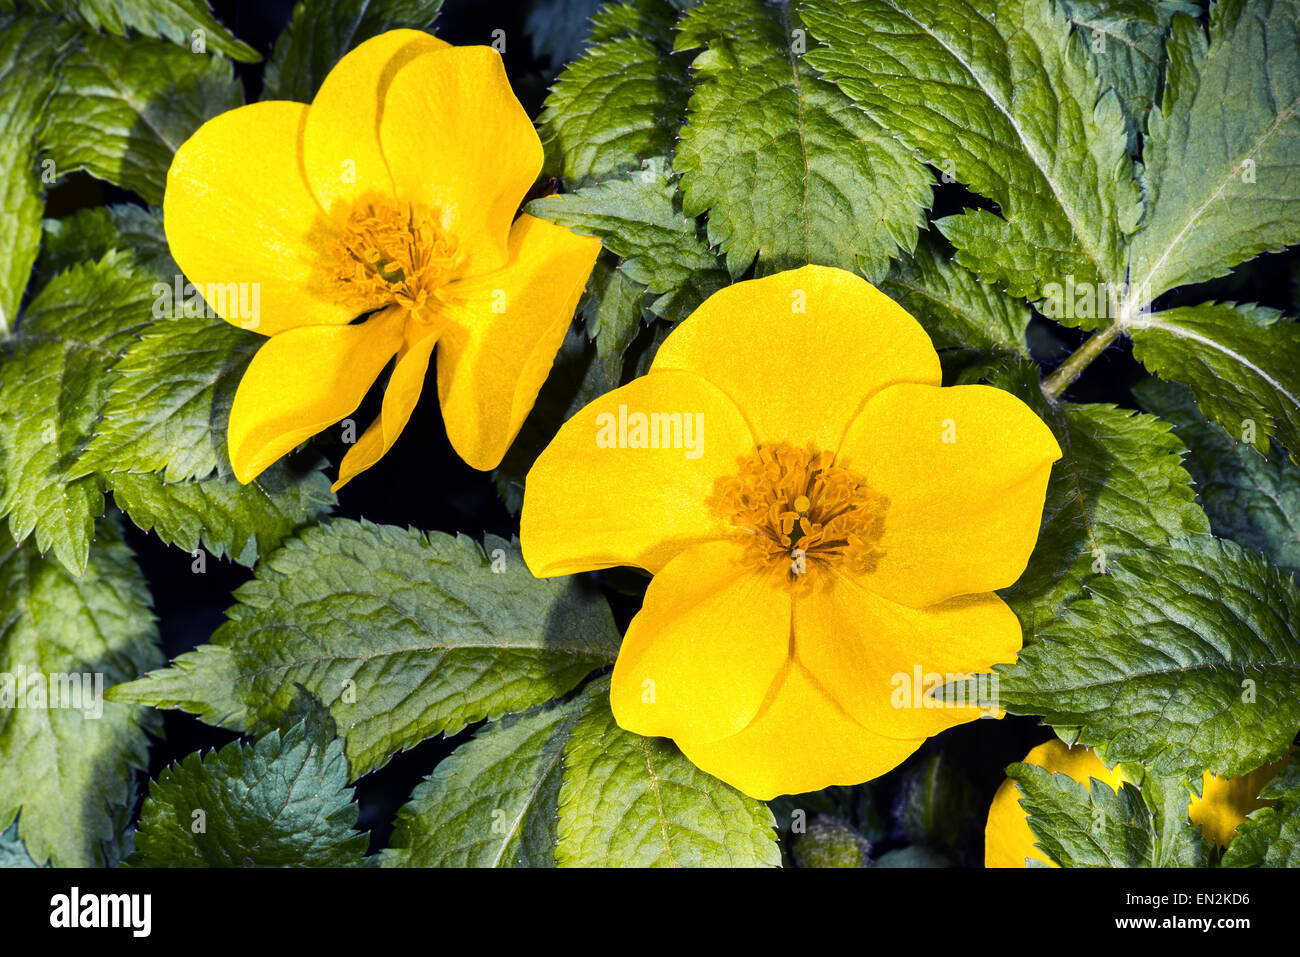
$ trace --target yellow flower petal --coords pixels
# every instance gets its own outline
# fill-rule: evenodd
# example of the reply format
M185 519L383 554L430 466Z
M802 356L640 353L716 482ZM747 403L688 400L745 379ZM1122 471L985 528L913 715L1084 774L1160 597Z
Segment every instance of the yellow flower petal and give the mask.
M524 559L535 576L549 576L620 565L632 565L656 572L689 546L723 537L734 530L707 502L718 477L735 472L739 458L753 448L753 438L739 412L727 397L693 372L652 372L593 401L568 420L536 461L527 477L520 536ZM636 415L681 414L681 447L626 447L639 437ZM691 442L685 441L685 424L692 427Z
M1006 391L979 385L942 388L904 383L881 391L864 408L850 428L835 463L864 474L869 485L888 499L880 545L883 554L868 582L872 590L895 601L922 608L958 595L992 591L1012 584L1021 576L1037 539L1051 464L1062 454L1049 428L1020 400Z
M1201 825L1202 835L1221 847L1226 847L1235 835L1236 829L1253 811L1274 803L1259 798L1260 791L1292 760L1289 755L1278 761L1273 762L1246 774L1231 778L1219 778L1207 771L1203 775L1201 796L1192 800L1189 805L1189 817L1193 824Z
M373 465L392 447L410 419L422 391L432 351L437 339L436 335L427 335L412 345L403 347L399 353L383 397L381 415L375 419L340 463L338 480L331 487L336 492L353 478Z
M760 279L738 283L715 293L669 335L657 353L651 369L687 369L706 377L732 398L751 423L759 440L768 443L787 441L801 448L810 443L823 450L837 449L851 419L867 398L886 386L898 382L940 383L939 359L926 332L899 305L859 277L846 271L822 266L807 266Z
M499 269L507 261L507 238L518 207L542 168L543 150L535 128L511 88L499 54L488 46L448 47L419 56L397 72L388 89L379 128L382 146L399 198L424 203L443 212L448 226L467 254L467 274L474 275Z
M757 799L767 801L781 794L804 793L835 785L853 785L879 776L895 768L921 745L925 739L902 740L890 738L863 727L849 717L796 660L785 671L755 720L740 733L717 741L701 743L688 738L677 739L678 746L695 765Z
M236 478L246 484L298 444L354 411L401 344L405 314L394 306L360 324L292 329L273 337L259 349L242 378L232 406L228 434L229 454Z
M1026 859L1032 859L1056 867L1036 845L1036 840L1020 802L1021 794L1014 780L1008 778L1000 786L990 807L985 834L985 866L989 868L1022 868L1027 866ZM1074 780L1090 787L1090 778L1097 778L1115 791L1127 780L1118 765L1113 769L1107 768L1089 748L1078 746L1071 748L1058 739L1053 739L1029 751L1023 763L1036 765L1054 773L1064 773Z
M425 53L446 48L450 45L421 31L393 30L367 40L345 55L327 75L311 104L302 135L302 163L308 181L322 208L329 213L337 200L349 200L364 193L394 194L393 180L380 145L380 125L391 83L401 68ZM408 116L408 120L418 129L418 118Z
M490 470L498 465L516 436L554 362L600 248L600 242L528 215L522 215L510 231L510 263L500 271L457 282L448 293L458 302L441 310L448 323L442 334L437 364L440 402L449 440L460 456L475 469Z
M354 315L330 296L320 280L317 257L330 230L301 173L298 152L299 135L308 107L288 102L261 102L229 111L209 120L179 148L168 171L163 207L165 231L172 254L190 281L206 290L209 283L223 288L227 305L223 307L214 294L208 301L227 321L269 336L300 326L345 323ZM256 322L232 309L229 284L251 284L235 290L234 303L244 290L248 303L255 288L259 304Z
M1021 645L1022 629L1016 616L997 595L990 593L963 596L922 609L913 609L874 595L861 581L864 576L837 572L828 586L795 599L794 644L796 657L851 717L882 734L903 738L927 737L982 716L977 707L927 706L924 692L962 676L990 670L994 664L1014 662Z
M620 727L646 736L687 737L695 741L716 740L744 729L754 717L789 658L791 595L773 576L739 565L740 549L731 542L713 542L692 547L675 558L656 575L647 590L644 603L627 630L612 677L611 708Z

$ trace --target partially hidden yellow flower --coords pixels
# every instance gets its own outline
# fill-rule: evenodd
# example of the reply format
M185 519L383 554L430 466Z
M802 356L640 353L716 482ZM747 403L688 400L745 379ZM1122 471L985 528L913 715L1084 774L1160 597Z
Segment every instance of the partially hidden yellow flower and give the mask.
M527 476L521 524L523 557L535 575L550 576L620 565L640 566L654 576L623 642L612 677L611 704L620 727L643 735L671 737L696 765L758 799L865 781L896 767L930 735L980 715L974 706L946 707L911 683L918 677L968 675L1014 659L1021 645L1021 625L994 591L1018 579L1036 542L1050 468L1061 452L1049 429L1023 402L1005 391L979 385L940 388L940 362L927 334L901 307L859 277L838 269L811 266L725 287L667 336L646 375L592 402L564 425Z
M164 206L165 230L177 264L225 320L270 337L257 352L240 383L229 418L228 449L235 476L245 484L298 444L350 414L395 357L380 415L345 455L335 489L377 461L396 442L418 400L436 343L438 393L449 440L463 460L482 471L497 466L517 432L553 362L600 247L598 241L516 211L541 170L543 146L511 89L498 53L487 47L455 47L419 31L397 30L370 39L345 56L330 72L310 105L273 100L240 107L207 121L176 153L167 178Z
M1235 835L1236 829L1252 811L1273 803L1259 798L1264 786L1283 769L1291 758L1287 757L1235 778L1219 778L1207 771L1203 775L1201 797L1192 796L1188 811L1191 822L1200 826L1203 836L1225 848ZM1008 778L1000 786L990 807L985 832L985 867L1024 868L1029 858L1056 867L1038 847L1026 814L1020 803L1021 794L1014 780ZM1057 738L1031 749L1023 762L1042 767L1054 773L1062 773L1090 788L1090 779L1095 778L1115 790L1129 780L1119 765L1109 769L1091 749L1082 746L1070 747Z

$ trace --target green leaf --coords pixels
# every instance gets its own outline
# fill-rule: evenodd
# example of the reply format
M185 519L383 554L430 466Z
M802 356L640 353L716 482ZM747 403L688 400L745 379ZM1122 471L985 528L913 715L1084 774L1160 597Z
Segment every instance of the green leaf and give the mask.
M623 355L640 328L644 312L645 287L628 278L625 272L615 264L611 264L611 257L603 255L596 262L580 311L589 337L595 342L604 378L613 387L620 383L623 364Z
M996 352L1012 352L1029 358L1026 334L1031 312L1024 303L1003 293L993 285L979 281L974 275L954 262L934 241L922 238L913 256L902 256L893 263L880 288L921 322L939 348L963 348Z
M1107 405L1057 405L1040 410L1055 434L1064 456L1054 466L1047 492L1039 538L1026 570L1016 584L1002 593L1021 619L1027 641L1032 641L1045 625L1059 616L1065 604L1082 594L1085 582L1129 552L1169 542L1173 538L1208 531L1208 521L1195 503L1190 476L1180 463L1184 448L1167 425L1156 418Z
M131 866L160 867L362 867L369 839L355 830L360 808L353 802L343 745L326 713L312 714L282 732L278 727L250 746L237 741L205 757L196 752L162 772L152 785L142 810Z
M70 20L82 22L93 31L103 30L120 37L127 37L129 33L164 37L186 49L192 49L201 38L203 45L234 59L253 63L261 58L256 51L236 38L232 33L214 18L205 0L25 0L30 4Z
M682 212L680 193L661 163L654 163L641 170L569 193L535 200L528 205L528 213L600 238L607 250L623 259L620 269L627 278L661 296L649 307L659 315L671 303L673 312L682 318L730 279L699 230L696 220Z
M690 90L685 63L671 59L672 20L665 14L672 9L663 0L643 0L605 9L592 32L604 38L561 72L547 99L538 124L547 155L547 170L573 187L587 185L612 174L639 169L645 160L672 154ZM657 21L652 24L634 24L638 31L628 36L612 16L621 12L623 19L641 14Z
M141 38L130 40L85 34L63 62L58 89L49 106L50 119L42 142L62 176L79 169L135 192L151 204L162 203L166 177L174 152L209 118L243 104L242 88L227 60L192 52L164 42Z
M560 866L620 866L643 867L709 866L737 867L778 866L780 861L771 811L763 803L753 800L695 767L666 739L642 737L619 729L607 704L607 682L601 680L595 703L574 729L564 752L556 858Z
M1241 775L1283 755L1300 727L1300 589L1291 577L1231 542L1201 536L1125 555L1088 583L1091 597L1069 604L1060 620L1047 625L1014 665L1000 667L1000 703L1011 713L1040 715L1052 726L1076 729L1079 742L1103 749L1108 761L1137 761L1157 775L1197 777L1206 769L1220 776Z
M180 655L167 668L150 672L140 679L111 687L106 691L106 700L138 704L161 709L178 709L198 716L207 724L240 732L249 726L248 709L239 693L239 668L234 654L229 648L215 645L201 645L194 650Z
M265 72L262 99L307 102L312 100L327 74L344 55L365 41L390 30L403 28L427 31L435 23L444 0L302 0L294 6L291 23L277 39Z
M1181 13L1194 17L1199 16L1199 8L1195 3L1165 0L1066 0L1065 8L1070 20L1083 37L1092 63L1101 80L1102 90L1115 89L1124 108L1128 133L1129 152L1135 154L1139 148L1139 135L1145 131L1146 118L1155 103L1165 61L1165 42L1174 14Z
M23 868L37 868L41 866L30 857L23 842L18 836L18 821L16 820L5 830L0 832L0 870Z
M760 275L811 263L858 269L878 277L899 249L912 250L930 198L930 176L920 160L830 83L819 78L799 54L804 29L792 5L750 0L706 0L683 18L676 43L678 52L708 47L693 62L697 82L674 164L681 175L687 215L709 212L709 241L722 249L733 277L743 275L757 256Z
M141 708L98 699L104 687L133 677L161 663L148 588L114 523L101 523L83 576L74 579L60 564L40 558L30 543L17 544L0 530L0 830L7 829L21 810L17 832L32 858L62 867L102 866L105 862L103 845L116 837L110 808L127 802L133 770L147 766L148 746L145 731L160 733L161 721Z
M1078 283L1124 283L1125 236L1136 228L1141 210L1126 143L1123 112L1114 93L1098 97L1099 83L1079 36L1072 34L1063 13L1047 0L961 0L925 5L894 0L804 0L800 10L812 33L826 46L810 51L807 59L889 131L937 167L952 170L957 180L999 204L1001 216L981 210L939 220L939 228L958 248L958 262L1017 297L1037 299L1043 286L1071 274Z
M1216 536L1230 538L1249 549L1265 555L1272 563L1300 575L1300 469L1279 452L1267 459L1201 416L1189 389L1150 378L1133 389L1144 407L1171 422L1190 453L1185 463L1196 483L1198 496Z
M82 209L64 219L44 219L41 250L36 265L37 274L48 281L58 273L86 259L99 259L112 250L130 252L139 266L159 279L171 282L181 271L172 259L163 228L161 210L155 207L147 209L131 204L118 204Z
M38 139L45 121L47 104L54 92L57 64L71 38L71 30L44 18L0 16L0 140L6 145L0 160L0 197L4 213L0 223L0 339L7 335L16 317L40 243L42 210L44 206L42 178L37 169Z
M1253 812L1246 821L1238 825L1235 836L1225 853L1222 862L1223 867L1300 867L1300 764L1293 762L1285 768L1265 787L1260 796L1277 803Z
M255 351L266 339L235 328L222 320L185 318L156 321L128 348L116 367L97 433L69 474L73 477L94 472L161 472L168 483L219 473L223 478L232 475L226 451L226 427L237 387Z
M1278 311L1254 305L1210 302L1163 311L1133 320L1126 327L1133 340L1133 353L1152 374L1190 385L1204 414L1267 454L1270 438L1275 435L1288 449L1300 449L1300 324L1282 317Z
M347 734L347 755L357 777L383 765L392 755L438 733L453 734L472 722L527 708L568 692L593 670L613 662L619 641L605 600L575 580L537 580L527 571L516 545L488 536L483 549L471 539L350 521L337 521L308 529L258 565L255 578L239 588L227 622L213 635L213 644L229 648L235 659L237 692L248 707L248 728L276 725L300 685L321 699ZM202 703L211 714L226 711L224 694L210 685L211 669L192 669L189 675L165 674L115 689L115 700L149 701L163 677L171 699Z
M139 528L156 533L164 541L192 553L202 547L217 557L229 556L233 561L250 566L276 549L297 529L327 516L337 501L322 470L324 459L314 455L308 462L278 462L246 486L223 474L169 484L157 473L116 472L103 477L116 502Z
M1176 829L1167 836L1160 834L1139 789L1127 782L1117 791L1095 778L1087 786L1062 773L1054 773L1035 765L1019 763L1009 766L1007 775L1016 781L1022 796L1020 800L1040 849L1055 862L1064 867L1123 867L1204 866L1207 859L1207 847L1192 830Z
M589 690L564 703L554 702L489 724L442 762L415 790L410 801L398 812L392 840L383 857L384 866L423 867L554 867L563 752L576 723L592 705L593 695ZM605 683L597 681L598 694L607 694Z
M148 278L129 257L115 252L94 263L83 263L58 275L32 301L0 364L0 516L8 515L10 532L20 542L34 531L39 552L51 550L76 575L85 568L95 518L105 510L100 479L93 475L65 481L64 473L83 450L105 402L112 367L139 330L151 322Z
M1131 279L1147 303L1168 289L1225 275L1231 267L1261 253L1300 242L1300 166L1293 160L1300 148L1300 1L1286 0L1220 0L1212 7L1209 45L1198 23L1182 15L1174 19L1162 107L1151 115L1143 164L1147 212L1141 230L1133 239ZM1225 122L1224 104L1232 104L1232 122Z

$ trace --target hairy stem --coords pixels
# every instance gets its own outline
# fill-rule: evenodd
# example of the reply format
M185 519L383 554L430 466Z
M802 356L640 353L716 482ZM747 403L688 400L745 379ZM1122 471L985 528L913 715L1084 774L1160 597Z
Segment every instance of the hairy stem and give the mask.
M1052 373L1042 384L1042 391L1050 401L1055 402L1070 384L1074 382L1090 364L1108 348L1122 332L1124 323L1117 320L1110 326L1093 334Z

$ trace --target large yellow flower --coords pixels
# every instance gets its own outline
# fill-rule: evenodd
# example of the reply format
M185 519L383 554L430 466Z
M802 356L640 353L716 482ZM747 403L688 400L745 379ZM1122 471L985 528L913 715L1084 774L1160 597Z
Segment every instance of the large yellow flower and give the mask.
M241 382L230 415L228 445L235 476L245 483L307 438L350 414L395 356L380 415L345 456L336 488L376 462L396 442L418 399L436 342L438 393L450 442L465 461L484 471L497 465L514 438L551 366L601 244L516 210L543 164L540 140L509 85L498 53L487 47L454 47L421 32L398 30L370 39L345 56L329 74L310 105L275 100L244 106L208 121L178 150L168 174L164 204L166 234L175 260L223 318L271 337L256 354Z
M1017 618L993 592L1020 576L1037 537L1050 467L1061 453L1049 429L1016 396L984 385L941 388L939 360L925 331L902 308L860 278L841 270L812 266L726 287L666 337L648 374L599 398L566 423L527 476L521 526L523 556L535 575L549 576L619 565L639 566L655 575L625 637L612 679L611 704L619 725L639 734L671 737L698 766L759 799L869 780L896 766L932 734L980 715L975 707L938 707L914 680L972 673L1015 658L1022 640Z
M1272 803L1258 798L1264 786L1283 769L1291 758L1287 757L1235 778L1219 778L1206 771L1203 776L1201 796L1190 799L1188 811L1191 822L1200 826L1203 836L1225 848L1235 835L1236 829L1252 811ZM1026 867L1028 858L1056 867L1039 849L1020 801L1021 794L1014 780L1009 778L1001 784L990 807L985 834L985 867ZM1070 747L1058 739L1053 739L1030 750L1024 761L1056 773L1065 773L1071 778L1090 787L1090 777L1099 780L1116 790L1129 779L1119 766L1107 768L1091 749L1082 746Z

